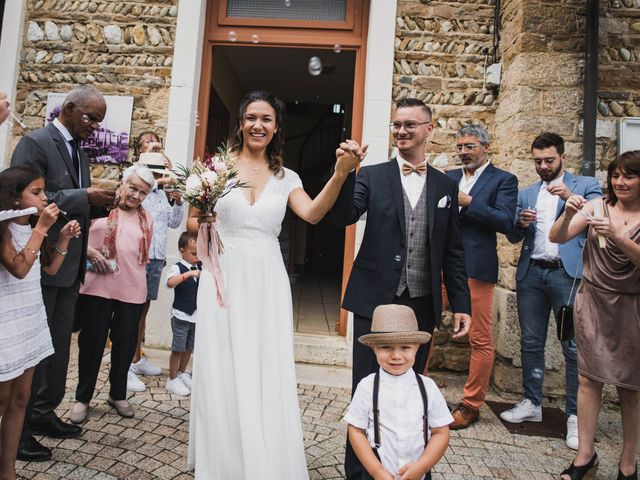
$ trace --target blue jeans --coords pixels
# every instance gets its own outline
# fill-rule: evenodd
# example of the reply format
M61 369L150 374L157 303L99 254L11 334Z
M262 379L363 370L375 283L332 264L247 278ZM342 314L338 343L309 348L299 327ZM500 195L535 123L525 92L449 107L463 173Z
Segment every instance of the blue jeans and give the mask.
M563 269L547 269L531 264L525 277L517 283L517 303L521 335L521 354L524 397L537 405L541 405L543 394L543 383L545 367L545 347L551 307L556 317L562 305L566 304L570 294L573 280ZM577 366L577 355L575 338L561 343L565 361L565 386L566 390L565 411L566 416L577 413L576 400L578 387ZM579 281L577 281L572 297L569 301L572 306Z

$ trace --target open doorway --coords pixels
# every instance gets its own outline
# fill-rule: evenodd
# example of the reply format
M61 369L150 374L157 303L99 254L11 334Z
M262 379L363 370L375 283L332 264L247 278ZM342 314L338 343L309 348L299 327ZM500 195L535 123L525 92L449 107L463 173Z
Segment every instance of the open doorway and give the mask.
M351 133L356 56L355 51L306 48L216 45L213 49L212 68L206 136L208 149L212 151L227 138L231 129L235 128L237 111L241 98L250 90L261 89L271 91L286 103L287 109L284 121L285 139L285 166L300 174L306 191L313 197L318 194L329 177L335 160L335 150L342 139L351 137ZM292 285L295 331L302 333L335 334L339 316L344 254L344 229L334 227L327 217L316 225L306 224L289 211L283 222L280 241L283 257ZM321 63L314 62L309 63L316 56Z

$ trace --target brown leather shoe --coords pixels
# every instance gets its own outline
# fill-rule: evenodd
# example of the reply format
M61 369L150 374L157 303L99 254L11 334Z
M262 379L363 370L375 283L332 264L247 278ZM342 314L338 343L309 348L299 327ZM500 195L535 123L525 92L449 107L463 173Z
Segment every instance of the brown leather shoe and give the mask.
M452 413L454 420L449 426L451 430L463 429L468 427L479 419L479 410L471 407L465 403L461 402Z

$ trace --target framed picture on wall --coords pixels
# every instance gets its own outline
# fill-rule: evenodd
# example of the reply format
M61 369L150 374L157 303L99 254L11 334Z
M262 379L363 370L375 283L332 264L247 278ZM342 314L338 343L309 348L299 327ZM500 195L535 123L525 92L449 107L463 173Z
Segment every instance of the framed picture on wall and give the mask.
M129 151L129 143L133 105L133 96L118 96L104 95L107 106L106 115L99 127L87 140L83 141L81 145L92 163L117 164L128 161ZM53 121L59 115L66 93L49 92L45 118L45 126Z

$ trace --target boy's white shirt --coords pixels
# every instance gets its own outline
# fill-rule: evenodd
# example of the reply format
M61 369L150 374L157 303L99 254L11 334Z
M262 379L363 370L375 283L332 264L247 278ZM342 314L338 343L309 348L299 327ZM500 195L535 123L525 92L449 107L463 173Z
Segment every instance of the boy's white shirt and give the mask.
M380 383L378 399L380 426L380 447L378 451L382 464L391 474L396 475L400 467L417 460L424 452L424 438L422 418L424 410L423 403L415 375L412 369L399 376L392 375L380 368ZM348 424L365 430L370 446L374 447L374 431L372 393L375 374L371 374L360 381L344 418ZM449 425L453 420L445 400L434 381L427 377L420 375L426 390L428 402L428 410L429 438L431 434L431 429Z
M174 317L180 320L187 321L191 323L196 323L197 314L197 310L190 315L182 311L172 308L171 313L172 317ZM177 264L173 264L167 271L166 280L168 281L172 277L182 275ZM193 265L182 259L177 263L181 263L190 270ZM195 279L191 278L186 281L195 281Z

